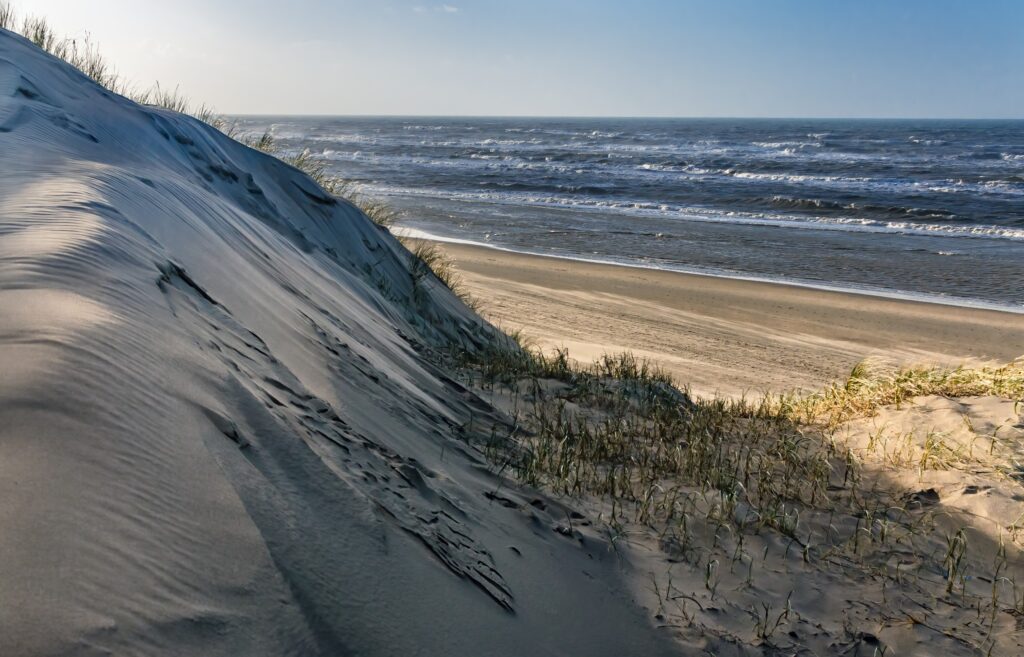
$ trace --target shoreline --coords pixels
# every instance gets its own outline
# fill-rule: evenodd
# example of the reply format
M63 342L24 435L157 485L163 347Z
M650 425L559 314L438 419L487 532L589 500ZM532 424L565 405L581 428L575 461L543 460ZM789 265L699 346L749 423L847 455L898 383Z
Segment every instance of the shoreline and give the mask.
M520 329L527 338L545 350L566 346L574 358L586 362L606 352L630 351L658 363L697 394L738 396L797 389L809 391L846 376L855 364L869 357L891 365L1007 362L1024 355L1024 323L1018 313L784 284L578 260L550 255L534 255L476 245L435 241L453 260L469 292L483 303L483 315L507 329Z
M669 268L643 264L638 262L606 260L559 254L524 251L509 247L458 238L445 237L410 227L397 226L390 229L398 237L433 242L441 246L456 245L497 251L512 254L626 268L655 271L692 276L706 277L792 287L823 291L929 304L1024 315L1024 306L1012 306L972 299L890 290L836 286L782 278L776 279L751 275Z

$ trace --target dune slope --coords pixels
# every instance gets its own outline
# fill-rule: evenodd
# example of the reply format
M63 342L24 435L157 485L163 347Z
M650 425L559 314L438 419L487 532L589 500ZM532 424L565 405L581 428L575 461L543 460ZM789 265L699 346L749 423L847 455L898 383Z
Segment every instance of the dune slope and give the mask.
M570 655L672 654L673 648L632 601L620 573L629 566L592 536L560 530L566 509L507 489L492 493L503 484L459 436L469 419L498 415L489 405L450 379L423 355L455 343L472 349L491 329L432 278L414 286L404 249L351 205L327 196L305 175L186 116L138 105L108 92L14 34L0 30L0 652L11 655Z

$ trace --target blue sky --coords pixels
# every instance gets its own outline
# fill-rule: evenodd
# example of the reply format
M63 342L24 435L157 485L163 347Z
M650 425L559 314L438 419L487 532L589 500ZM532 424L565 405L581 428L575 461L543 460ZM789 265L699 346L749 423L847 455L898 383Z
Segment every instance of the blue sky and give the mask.
M413 0L248 0L177 0L173 2L126 0L13 0L18 11L48 16L59 30L79 37L87 31L122 73L144 85L156 80L229 113L639 116L947 117L1024 117L1024 0L449 0L445 3Z

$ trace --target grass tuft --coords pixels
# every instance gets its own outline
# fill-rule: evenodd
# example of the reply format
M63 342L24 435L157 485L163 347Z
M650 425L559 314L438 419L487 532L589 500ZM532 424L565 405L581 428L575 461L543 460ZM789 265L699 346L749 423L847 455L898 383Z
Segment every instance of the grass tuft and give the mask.
M49 25L46 20L38 17L26 17L22 24L21 33L34 44L38 47L43 50L59 56L63 44L65 40L58 38L55 32Z
M269 154L273 154L277 151L275 140L270 130L258 135L246 136L241 137L237 140L253 149Z
M613 522L625 506L634 507L634 519L645 523L680 518L683 486L700 486L720 497L724 522L731 523L738 504L754 509L762 524L793 532L792 506L796 503L810 504L822 497L833 471L830 460L836 456L827 441L808 439L786 415L751 414L745 405L721 401L695 400L672 384L671 377L649 362L630 354L606 355L591 365L577 364L564 349L550 354L528 349L497 349L469 356L468 363L481 373L483 383L527 392L522 425L529 430L513 440L490 442L486 449L491 459L512 470L523 482L570 495L597 495L613 500Z
M781 395L766 398L761 404L766 412L775 413L785 412L794 420L834 427L853 418L871 415L881 407L901 404L915 397L929 395L956 397L993 395L1024 402L1024 358L1003 366L970 368L962 366L954 368L922 367L902 368L897 370L887 369L870 361L863 361L855 366L846 381L832 384L819 393L807 396Z
M424 281L431 277L436 278L471 309L476 310L477 306L474 299L469 294L455 268L454 261L436 244L428 241L416 240L409 251L410 255L409 271L414 283L414 294L419 294Z
M100 53L88 34L81 40L60 37L44 18L32 16L26 17L18 28L16 14L10 4L0 2L0 27L17 31L39 48L75 67L99 85L113 92L124 96L138 103L157 106L173 111L190 115L219 129L225 127L225 122L210 108L204 105L193 108L186 97L176 87L172 92L163 88L158 83L149 89L138 90L120 77Z
M0 29L14 30L16 17L12 7L6 3L0 3Z

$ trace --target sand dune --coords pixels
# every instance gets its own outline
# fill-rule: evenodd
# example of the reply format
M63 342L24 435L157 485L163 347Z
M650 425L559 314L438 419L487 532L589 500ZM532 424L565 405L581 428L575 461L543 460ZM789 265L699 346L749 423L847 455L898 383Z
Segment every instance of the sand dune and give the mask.
M474 655L659 655L678 651L628 592L628 562L585 531L574 538L555 531L566 510L554 502L531 505L532 493L504 491L511 504L493 502L501 481L457 436L470 417L498 417L486 403L447 376L422 355L453 344L469 347L490 336L490 328L435 281L414 292L403 247L349 204L327 196L305 175L186 116L127 102L9 32L0 30L0 499L0 653L7 655L317 655L365 654Z
M1024 493L1022 471L1024 363L968 372L984 385L941 388L841 416L800 414L814 399L772 398L758 406L689 397L629 356L585 369L523 353L422 268L389 232L291 166L244 146L202 122L113 95L19 37L0 29L0 655L921 655L1019 654L1024 647ZM568 346L579 359L625 348L660 361L698 393L817 388L869 354L890 361L1011 360L1024 352L1019 315L451 247L488 316L547 347ZM868 369L839 393L881 384Z

